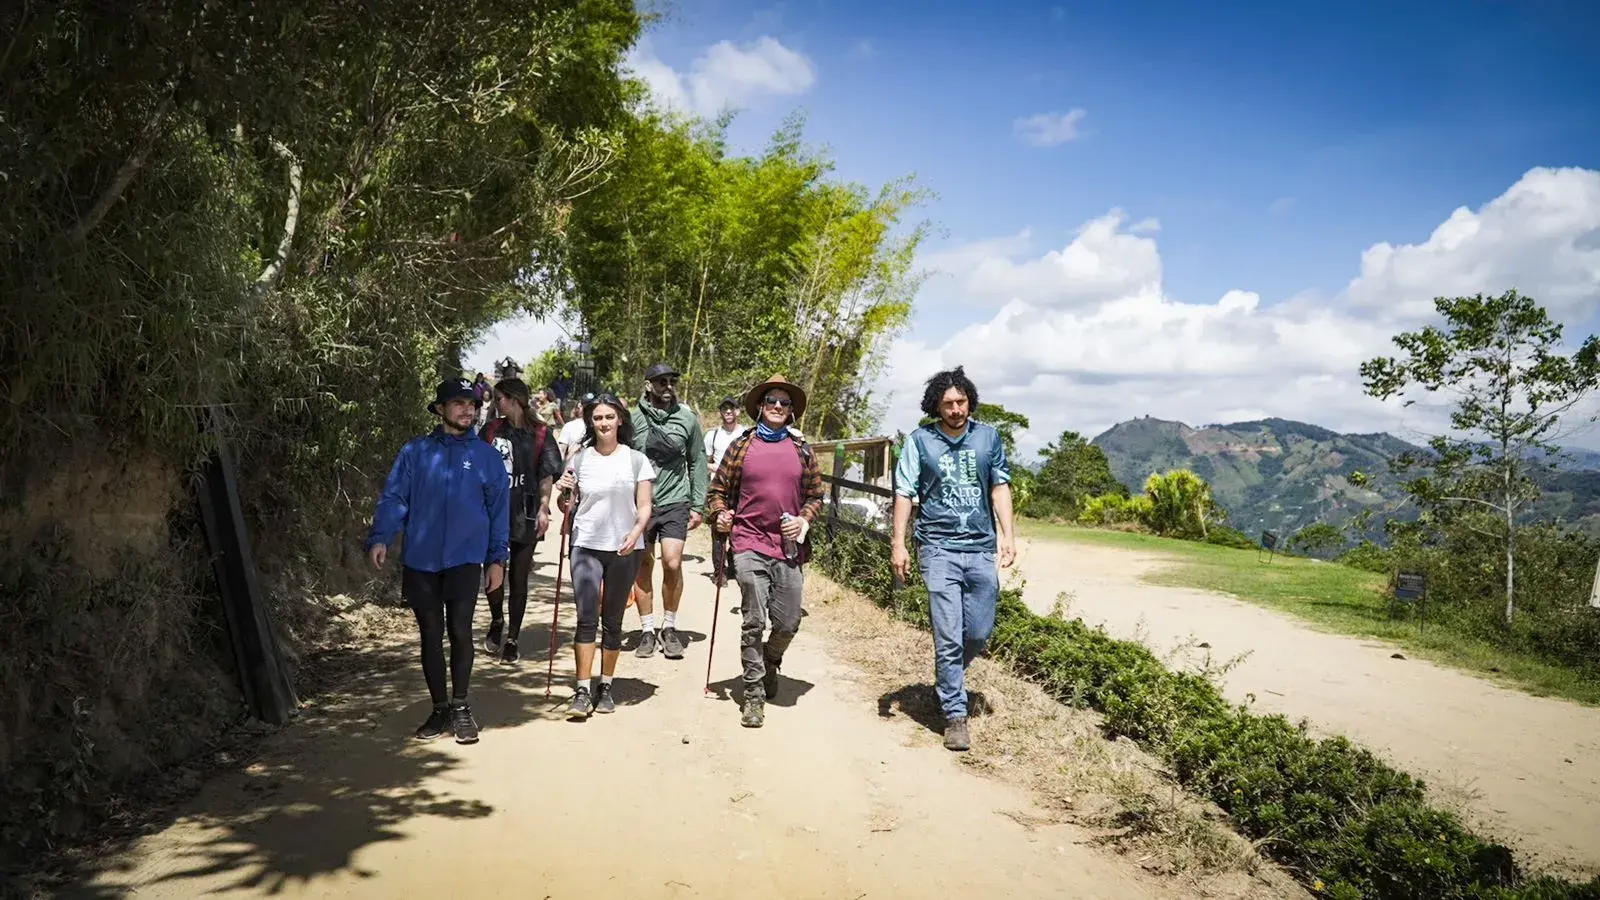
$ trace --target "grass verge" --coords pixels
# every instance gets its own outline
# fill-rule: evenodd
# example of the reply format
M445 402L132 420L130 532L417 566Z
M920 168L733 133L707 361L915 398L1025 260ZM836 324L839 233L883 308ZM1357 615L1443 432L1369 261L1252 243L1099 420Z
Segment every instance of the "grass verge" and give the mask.
M1429 805L1424 784L1342 737L1316 739L1281 716L1264 716L1227 704L1214 682L1203 675L1170 671L1142 645L1116 640L1080 621L1035 615L1023 604L1019 589L1002 590L990 651L1014 671L1060 700L1102 711L1107 734L1131 739L1168 766L1180 785L1226 810L1238 830L1320 896L1349 900L1600 900L1600 876L1584 885L1549 877L1529 878L1519 871L1511 852L1472 833L1454 814ZM898 592L890 584L887 547L869 538L843 532L834 539L817 536L817 559L824 571L910 622L927 626L927 595L916 578Z
M1251 551L1142 534L1025 521L1019 528L1025 537L1127 549L1169 557L1174 563L1147 574L1142 580L1152 584L1216 591L1292 615L1328 632L1387 640L1416 656L1483 676L1534 695L1558 697L1600 707L1600 682L1587 674L1541 660L1461 632L1446 622L1430 621L1421 630L1414 619L1391 619L1383 576L1342 565L1280 555L1267 564L1264 555Z

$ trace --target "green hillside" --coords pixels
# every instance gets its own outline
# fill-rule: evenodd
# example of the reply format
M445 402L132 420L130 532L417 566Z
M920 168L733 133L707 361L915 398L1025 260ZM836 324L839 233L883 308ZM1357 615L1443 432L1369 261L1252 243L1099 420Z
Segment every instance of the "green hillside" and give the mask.
M1285 536L1317 520L1342 525L1364 510L1374 510L1369 534L1378 537L1385 517L1414 515L1388 462L1400 453L1426 451L1385 433L1341 434L1315 425L1276 418L1194 428L1184 423L1147 417L1117 424L1092 440L1107 456L1113 474L1131 490L1138 491L1149 474L1188 467L1209 482L1233 526L1253 536L1265 528ZM1546 493L1529 514L1529 519L1558 519L1592 534L1600 534L1600 471L1576 468L1590 462L1594 454L1575 450L1559 467L1538 472L1536 478ZM1366 477L1360 488L1349 481L1358 472Z

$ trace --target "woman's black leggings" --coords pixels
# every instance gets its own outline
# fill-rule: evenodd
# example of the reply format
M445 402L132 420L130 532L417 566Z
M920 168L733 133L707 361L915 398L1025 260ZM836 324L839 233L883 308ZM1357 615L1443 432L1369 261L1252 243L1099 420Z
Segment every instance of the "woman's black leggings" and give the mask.
M487 595L492 621L502 621L504 601L508 582L510 593L510 620L504 636L514 641L518 638L525 613L529 590L529 580L537 541L527 543L511 542L509 571L501 586Z
M640 550L621 557L617 552L574 547L571 552L573 593L578 612L575 642L593 644L596 639L597 625L603 618L602 648L606 650L621 650L622 623L627 604L641 560ZM600 597L604 582L604 598Z
M434 705L444 704L447 700L443 639L448 628L450 643L450 683L453 699L463 702L467 697L469 680L474 659L474 646L472 638L472 619L481 581L482 567L476 563L453 567L440 572L425 572L409 568L403 569L402 594L414 611L420 629L422 666Z

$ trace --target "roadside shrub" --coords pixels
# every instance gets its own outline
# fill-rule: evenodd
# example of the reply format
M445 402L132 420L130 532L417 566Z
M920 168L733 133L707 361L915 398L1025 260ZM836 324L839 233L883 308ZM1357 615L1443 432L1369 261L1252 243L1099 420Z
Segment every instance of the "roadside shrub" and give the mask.
M1244 550L1256 549L1257 544L1242 532L1229 526L1221 525L1216 525L1211 527L1204 539L1205 543Z
M1342 737L1313 738L1304 724L1230 705L1204 675L1171 672L1142 645L1115 639L1079 620L1064 621L1031 613L1015 588L1001 591L990 651L1012 669L1064 702L1086 704L1102 712L1108 735L1129 737L1170 766L1180 784L1227 810L1240 832L1259 842L1263 853L1288 867L1319 896L1351 900L1389 898L1420 900L1600 900L1600 877L1582 885L1551 878L1524 881L1507 849L1472 834L1455 815L1428 805L1424 784ZM926 622L926 595L913 570L906 588L892 592L886 545L860 534L816 535L816 559L828 574L908 619L918 609Z
M1363 540L1360 544L1337 557L1336 561L1340 564L1365 571L1380 573L1389 572L1392 567L1392 551L1369 540Z
M1079 524L1102 527L1140 522L1150 514L1150 500L1146 495L1128 496L1118 494L1105 494L1089 498L1078 516Z

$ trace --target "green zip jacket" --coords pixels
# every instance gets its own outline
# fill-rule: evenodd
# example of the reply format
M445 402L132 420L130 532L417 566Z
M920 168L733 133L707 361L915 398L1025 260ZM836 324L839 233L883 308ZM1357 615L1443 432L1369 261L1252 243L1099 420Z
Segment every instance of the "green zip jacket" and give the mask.
M666 409L658 409L646 399L641 399L632 412L631 418L635 434L635 448L645 453L657 470L652 493L653 506L661 506L679 503L689 503L692 510L701 511L705 506L708 484L708 471L704 462L703 433L698 417L688 406L677 403Z

